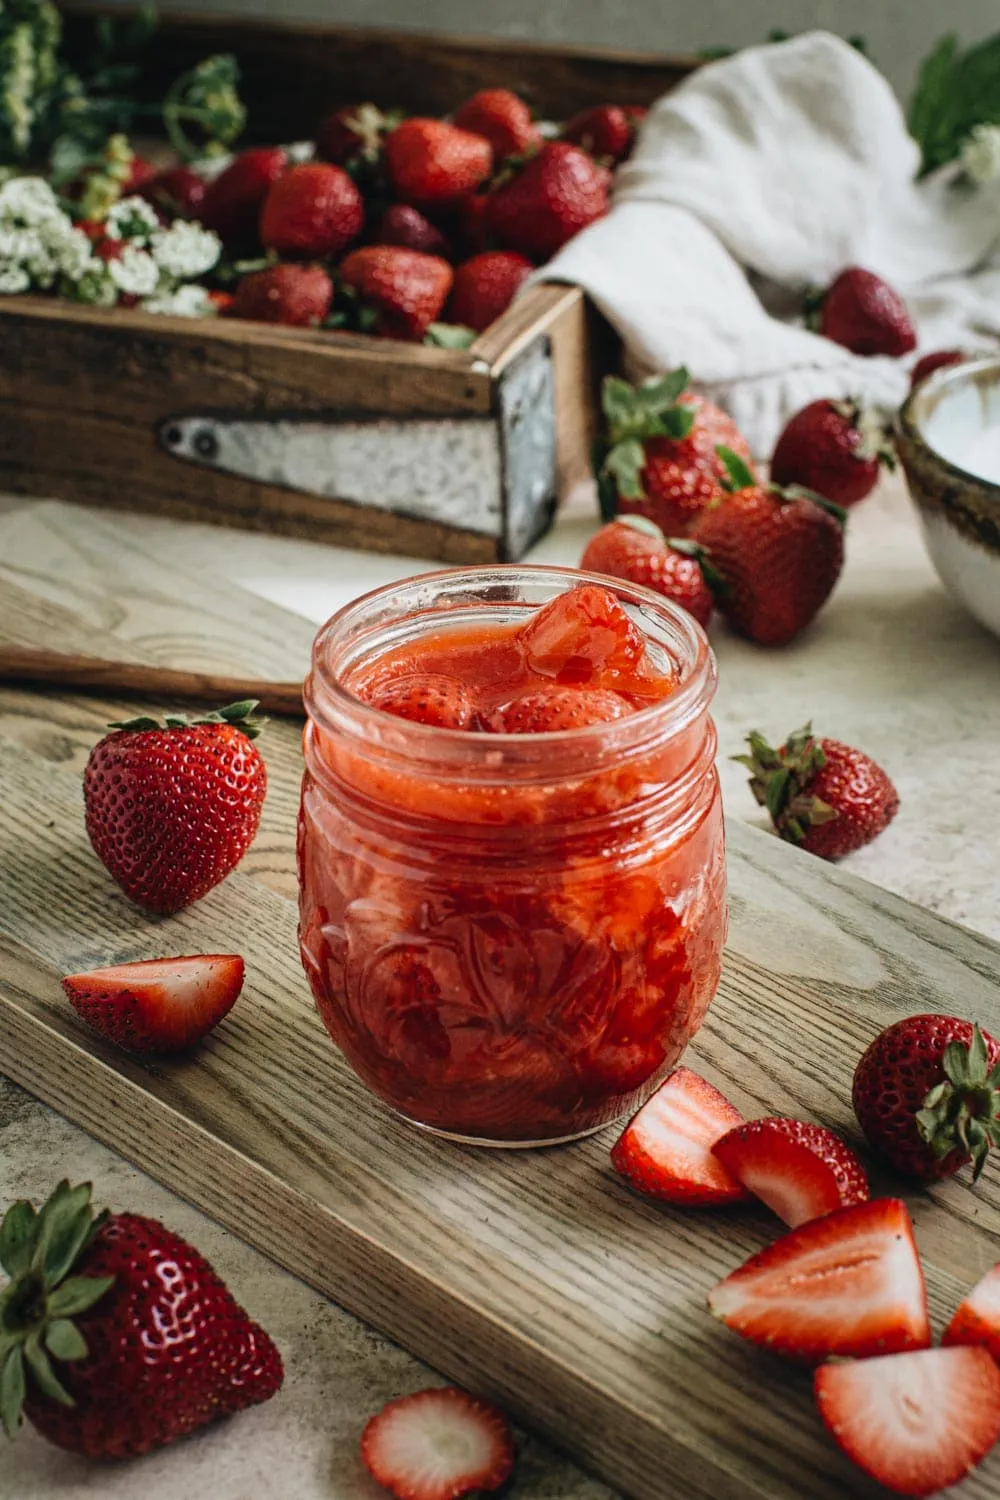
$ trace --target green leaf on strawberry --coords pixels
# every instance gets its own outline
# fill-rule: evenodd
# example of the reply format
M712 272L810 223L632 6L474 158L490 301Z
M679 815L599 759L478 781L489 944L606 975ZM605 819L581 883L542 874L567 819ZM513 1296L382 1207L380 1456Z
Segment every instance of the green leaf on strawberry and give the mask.
M716 453L726 469L727 479L722 482L729 493L733 493L756 486L757 480L753 472L745 461L729 447L720 444L716 449Z
M642 498L644 493L641 481L641 474L645 464L645 455L641 442L634 438L628 438L618 442L611 448L604 461L604 472L611 475L615 481L618 495L625 498L634 499Z

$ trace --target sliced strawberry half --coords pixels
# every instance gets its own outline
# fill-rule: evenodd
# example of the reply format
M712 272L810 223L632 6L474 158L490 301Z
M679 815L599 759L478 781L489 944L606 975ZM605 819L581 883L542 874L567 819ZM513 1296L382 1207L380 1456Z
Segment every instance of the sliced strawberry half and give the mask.
M62 985L74 1008L89 1025L123 1049L136 1054L168 1053L191 1047L220 1022L238 999L244 980L244 962L241 956L215 954L158 959L93 970L63 978Z
M749 1122L729 1132L713 1146L714 1153L728 1173L775 1212L787 1224L793 1228L832 1211L868 1200L869 1189L864 1169L854 1152L834 1133L822 1126L779 1116Z
M388 1403L365 1427L361 1441L361 1457L374 1479L400 1500L456 1500L472 1491L491 1491L503 1484L512 1473L514 1454L512 1435L505 1417L497 1408L459 1389L448 1387L429 1389Z
M830 1364L815 1371L814 1390L821 1418L838 1445L862 1470L891 1491L908 1496L924 1497L957 1483L986 1456L1000 1435L1000 1371L984 1348L953 1348L923 1350L862 1361Z
M863 1357L929 1347L930 1333L924 1279L906 1206L900 1199L879 1199L830 1214L791 1231L718 1284L708 1296L709 1310L732 1330L755 1343L792 1358L814 1363L831 1356Z
M750 1195L713 1154L711 1148L719 1138L744 1121L739 1112L714 1086L686 1067L678 1067L631 1120L610 1153L613 1166L638 1192L669 1202L689 1206L718 1205L747 1200Z
M942 1338L943 1345L980 1345L988 1349L995 1361L1000 1362L1000 1264L997 1264L977 1283L958 1307Z

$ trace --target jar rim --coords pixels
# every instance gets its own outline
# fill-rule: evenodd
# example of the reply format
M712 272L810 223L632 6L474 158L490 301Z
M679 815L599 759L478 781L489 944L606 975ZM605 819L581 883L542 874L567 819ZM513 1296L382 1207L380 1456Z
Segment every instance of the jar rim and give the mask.
M599 745L601 756L632 757L680 734L709 707L718 680L715 659L704 630L682 607L650 589L601 574L543 564L488 564L429 571L370 590L337 610L316 633L304 696L310 720L321 730L362 740L380 757L406 758L417 773L421 761L435 766L438 776L448 764L462 771L463 779L502 779L516 763L526 773L534 765L547 780L581 770ZM414 608L399 618L455 618L455 607L437 602L451 588L507 589L516 584L552 589L551 598L586 583L612 590L648 639L664 643L653 632L654 625L670 637L669 653L680 673L680 684L672 694L617 720L528 735L505 732L482 734L402 719L361 700L340 680L349 648L373 611L409 594ZM480 599L479 604L526 604L509 595L504 599Z

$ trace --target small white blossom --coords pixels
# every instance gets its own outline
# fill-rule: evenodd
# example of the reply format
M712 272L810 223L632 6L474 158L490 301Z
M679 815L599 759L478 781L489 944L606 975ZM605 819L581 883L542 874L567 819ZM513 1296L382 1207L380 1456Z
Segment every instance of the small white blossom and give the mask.
M127 240L138 245L145 245L159 228L159 219L153 207L140 197L133 195L119 200L108 212L105 221L106 234L112 239Z
M299 141L286 146L286 154L289 162L293 164L308 163L315 158L316 150L315 143L311 141Z
M0 259L7 261L23 261L41 252L42 242L37 230L14 227L9 227L0 220Z
M206 289L202 286L188 284L171 291L163 291L144 301L142 305L145 311L159 314L193 318L209 317L216 316L217 310Z
M10 295L20 293L29 289L30 279L26 270L20 265L0 260L0 295Z
M1000 177L1000 126L989 124L980 124L973 128L963 144L961 152L961 163L967 175L976 183L982 185L991 182Z
M44 179L37 177L15 177L0 186L0 222L28 227L34 227L49 219L65 217L53 190Z
M39 230L42 240L56 264L59 273L71 281L77 281L91 270L95 260L90 239L82 230L77 228L68 219L63 222L53 220Z
M130 243L125 246L119 258L108 261L108 269L111 279L121 292L141 297L150 296L157 288L159 281L159 270L151 254Z
M151 238L152 253L161 271L167 276L176 280L192 279L206 273L216 265L221 251L221 242L216 234L196 223L177 220L168 228L158 230Z

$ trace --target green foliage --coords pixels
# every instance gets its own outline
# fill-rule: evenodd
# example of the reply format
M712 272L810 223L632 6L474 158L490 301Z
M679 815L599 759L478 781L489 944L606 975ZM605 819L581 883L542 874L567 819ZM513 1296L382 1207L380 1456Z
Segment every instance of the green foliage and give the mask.
M1000 125L1000 34L962 51L956 34L943 36L922 64L909 113L909 129L921 148L921 176L957 159L964 143L978 124Z

